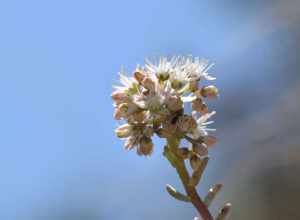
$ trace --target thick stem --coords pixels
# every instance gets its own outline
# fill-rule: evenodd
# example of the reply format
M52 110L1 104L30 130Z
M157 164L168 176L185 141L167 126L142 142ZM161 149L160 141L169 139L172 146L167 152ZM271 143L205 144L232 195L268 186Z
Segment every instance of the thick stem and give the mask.
M190 177L185 165L184 161L181 157L176 156L175 168L182 182L184 187L187 194L190 198L191 202L198 211L203 220L213 220L213 218L209 211L207 207L198 194L195 187L190 185L189 184ZM174 138L169 138L168 141L168 145L172 151L176 154L175 152L178 147L179 141Z

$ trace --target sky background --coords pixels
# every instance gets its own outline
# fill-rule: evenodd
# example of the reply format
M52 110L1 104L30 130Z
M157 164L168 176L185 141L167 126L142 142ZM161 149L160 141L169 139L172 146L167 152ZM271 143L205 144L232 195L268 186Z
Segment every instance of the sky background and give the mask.
M111 219L134 220L193 219L197 212L188 204L182 204L170 198L164 189L165 184L169 183L181 189L177 175L161 155L163 143L157 140L154 153L150 158L139 157L133 152L123 151L123 142L116 138L112 130L119 124L112 118L113 108L111 99L112 85L118 83L118 72L122 66L129 72L146 58L177 55L193 55L209 59L216 65L210 70L217 79L216 84L222 93L219 99L210 103L211 108L216 109L215 125L220 143L211 153L212 158L199 191L203 195L213 183L222 182L226 186L211 209L215 212L227 201L231 201L234 206L230 219L271 219L300 220L297 204L300 193L300 181L297 177L300 171L299 130L300 126L299 43L300 2L296 0L283 0L273 1L201 0L101 1L92 0L80 1L23 1L0 1L0 161L0 219L11 220L102 220Z

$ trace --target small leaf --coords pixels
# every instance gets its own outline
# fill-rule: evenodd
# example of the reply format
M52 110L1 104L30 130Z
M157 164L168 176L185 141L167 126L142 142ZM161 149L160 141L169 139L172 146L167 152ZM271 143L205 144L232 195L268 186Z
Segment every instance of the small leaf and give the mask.
M190 186L196 186L199 182L206 167L208 163L209 159L209 157L205 157L205 158L201 160L201 164L199 166L193 173L189 183Z
M175 188L168 184L166 185L166 189L171 196L180 201L189 202L190 202L190 198L187 196L177 191L176 190Z
M216 218L216 220L225 220L228 215L229 212L231 208L231 204L230 203L226 203L224 207L222 208L220 212Z
M221 189L222 188L222 184L217 184L215 185L209 189L209 191L204 200L204 204L205 203L207 207L209 207L211 203L214 199L218 193Z

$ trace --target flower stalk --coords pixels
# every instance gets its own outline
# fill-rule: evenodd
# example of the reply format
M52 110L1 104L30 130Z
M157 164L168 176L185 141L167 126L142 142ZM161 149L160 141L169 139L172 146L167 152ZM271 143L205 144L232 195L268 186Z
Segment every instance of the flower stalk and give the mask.
M213 218L209 211L207 207L198 194L196 189L195 186L198 185L191 184L191 178L188 172L183 159L178 157L175 153L173 153L174 157L172 164L173 163L188 196L189 197L191 202L198 211L203 220L213 220ZM174 138L169 138L168 141L168 146L172 152L176 152L176 150L178 147L178 142L179 141ZM203 172L206 165L204 165L199 167L197 171L198 175L200 174L199 181L201 176L200 172ZM204 160L207 161L206 163L207 165L208 160Z

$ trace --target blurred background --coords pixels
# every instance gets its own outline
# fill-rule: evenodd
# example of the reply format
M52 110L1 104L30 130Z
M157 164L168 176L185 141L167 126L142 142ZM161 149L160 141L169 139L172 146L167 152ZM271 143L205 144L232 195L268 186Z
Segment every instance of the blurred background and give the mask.
M185 55L191 54L209 59L216 64L210 71L217 77L216 84L221 92L220 98L208 104L217 111L215 126L219 143L211 152L211 160L199 190L203 196L212 184L219 182L224 184L223 190L214 203L212 209L214 213L228 200L234 205L229 220L251 220L255 219L274 220L299 220L300 176L300 97L300 43L300 0L261 1L205 0L98 1L94 0L78 1L37 1L32 0L24 1L0 1L0 138L0 219L11 220L104 220L108 219L137 220L193 219L197 212L191 205L175 201L164 190L166 182L182 189L175 172L162 156L162 142L157 139L154 153L150 158L139 157L133 152L123 151L123 142L115 137L113 131L118 124L112 118L113 108L110 96L112 85L118 83L117 73L122 65L130 72L138 62L142 64L145 57L156 58L160 56Z

